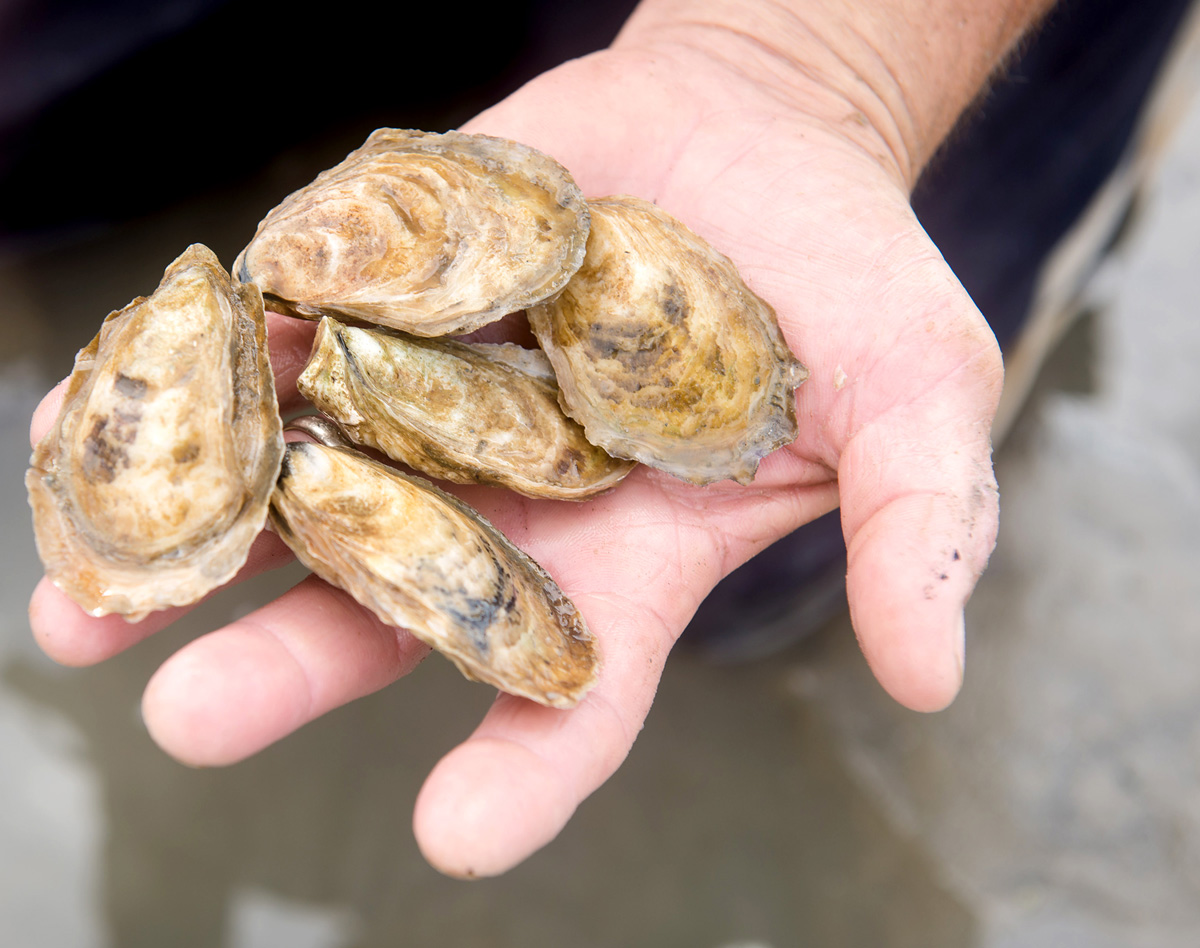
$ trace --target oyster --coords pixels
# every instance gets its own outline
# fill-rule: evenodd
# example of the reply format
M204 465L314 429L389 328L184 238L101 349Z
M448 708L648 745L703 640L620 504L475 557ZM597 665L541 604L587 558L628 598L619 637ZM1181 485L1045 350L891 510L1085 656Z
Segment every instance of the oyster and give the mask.
M282 459L283 441L271 369L268 361L261 295L255 286L232 281L209 249L196 243L169 266L156 292L108 316L94 340L78 354L59 418L34 451L26 478L39 552L51 580L92 615L119 613L134 621L155 610L192 603L235 575L266 518L268 501Z
M483 483L507 487L528 496L581 500L613 487L634 467L632 462L615 459L586 440L582 428L563 413L553 372L544 353L510 344L470 344L449 340L425 340L393 332L350 327L326 316L320 323L309 362L296 385L316 407L337 421L353 442L374 448L429 475L459 483Z
M518 143L480 135L378 129L338 166L320 174L312 184L292 194L268 214L233 268L241 280L258 283L270 309L310 319L325 315L389 326L422 336L464 333L558 293L582 261L588 229L588 208L570 174L550 157Z
M402 626L450 658L466 676L552 707L572 708L595 681L598 663L591 636L580 614L547 574L474 511L420 479L409 477L353 451L309 442L289 443L279 480L271 502L271 524L304 564L328 581L344 589L389 625Z
M531 327L555 368L565 412L582 424L590 441L616 456L635 459L698 485L729 478L745 483L752 481L760 458L797 437L793 391L809 374L786 347L772 308L747 288L731 262L658 207L639 198L616 196L591 202L592 224L584 263L560 296L528 309Z

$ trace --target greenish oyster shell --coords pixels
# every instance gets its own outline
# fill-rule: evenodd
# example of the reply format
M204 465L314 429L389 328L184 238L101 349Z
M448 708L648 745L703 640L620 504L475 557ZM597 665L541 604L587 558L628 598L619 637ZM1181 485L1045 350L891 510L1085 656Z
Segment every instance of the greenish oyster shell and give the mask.
M530 325L557 373L563 409L584 427L588 439L614 456L634 459L697 485L728 479L749 484L762 457L797 437L793 389L809 375L788 349L770 306L747 288L731 261L653 204L627 195L590 201L592 223L584 263L560 295L528 310Z
M136 621L152 611L193 603L237 574L266 519L268 502L283 455L283 437L267 350L261 295L255 286L232 281L210 249L196 243L170 265L155 293L109 315L91 344L79 352L57 421L35 448L26 477L37 545L50 580L93 616L117 613Z
M451 659L466 676L555 708L572 708L595 682L599 664L592 638L581 616L551 578L476 512L422 480L402 474L357 452L308 442L290 442L271 504L271 524L304 564L327 581L344 589L387 624L404 628Z
M394 332L356 328L326 317L320 323L309 362L296 384L303 395L339 425L354 443L369 446L430 476L458 483L480 483L506 487L531 497L582 500L612 488L633 469L633 462L615 459L586 439L582 428L563 413L553 372L543 352L512 345L420 339Z
M271 211L237 261L233 272L261 287L268 309L307 318L329 315L352 321L378 324L426 337L464 333L554 295L564 286L583 258L589 220L587 204L568 172L553 159L525 145L492 137L451 132L442 134L384 128L375 131L360 148Z

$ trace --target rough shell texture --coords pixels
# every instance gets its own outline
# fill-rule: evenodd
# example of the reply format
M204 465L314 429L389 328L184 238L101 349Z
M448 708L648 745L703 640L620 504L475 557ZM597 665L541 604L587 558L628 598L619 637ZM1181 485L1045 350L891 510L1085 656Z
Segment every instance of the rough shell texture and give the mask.
M358 453L307 442L290 443L271 508L271 523L304 563L324 579L347 590L386 623L406 629L447 656L469 677L556 708L573 707L594 682L598 666L592 640L581 616L549 576L474 511L420 479L407 477Z
M320 324L308 366L298 380L298 388L317 408L336 420L353 442L374 448L429 475L459 483L482 483L507 487L528 496L581 500L611 488L633 468L633 462L615 459L586 440L583 429L562 412L553 373L544 353L513 345L469 344L448 340L425 340L392 332L355 328L325 317Z
M588 206L567 171L552 159L522 144L486 136L379 129L356 151L270 212L234 267L240 279L259 284L269 308L310 319L325 314L397 328L425 337L466 332L559 292L582 260L588 227Z
M261 297L256 287L232 281L209 249L195 244L169 266L157 291L108 316L92 344L79 352L58 419L34 451L26 478L38 547L50 579L92 615L118 613L135 620L157 609L192 603L233 576L245 560L251 543L265 522L269 497L282 458L283 440L266 345Z
M529 310L530 324L554 366L565 411L584 426L588 439L615 456L632 458L699 485L729 478L748 484L761 457L797 437L793 390L808 372L792 355L782 337L773 310L746 287L730 261L654 205L637 198L618 196L592 202L592 228L583 265L559 297Z

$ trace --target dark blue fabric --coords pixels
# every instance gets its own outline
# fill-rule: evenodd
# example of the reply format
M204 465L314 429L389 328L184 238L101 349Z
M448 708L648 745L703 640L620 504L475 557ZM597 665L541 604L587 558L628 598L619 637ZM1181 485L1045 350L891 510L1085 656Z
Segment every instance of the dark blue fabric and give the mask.
M1153 79L1190 0L1066 0L1057 6L1026 50L980 102L927 169L912 198L918 217L991 325L1003 349L1008 350L1026 316L1040 264L1115 168L1128 142Z

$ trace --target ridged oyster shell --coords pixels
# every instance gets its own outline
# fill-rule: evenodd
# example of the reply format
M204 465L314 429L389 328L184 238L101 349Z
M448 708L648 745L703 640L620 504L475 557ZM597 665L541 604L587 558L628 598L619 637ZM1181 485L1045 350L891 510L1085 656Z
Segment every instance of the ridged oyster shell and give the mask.
M591 636L581 616L549 576L474 511L420 479L408 477L357 452L308 442L290 443L271 505L271 524L307 567L352 595L387 624L407 628L412 634L449 657L468 678L487 682L503 690L557 708L572 708L595 681L598 663Z
M615 459L586 440L582 428L563 413L553 372L543 352L510 345L420 339L399 333L351 327L327 317L320 322L309 363L297 382L299 390L318 408L337 422L353 442L374 448L429 475L458 483L482 483L507 487L528 496L580 500L612 488L633 468L633 462Z
M590 201L592 224L584 262L560 296L528 310L531 327L555 368L564 409L585 428L588 439L615 456L635 459L698 485L730 478L749 484L762 457L797 437L793 390L809 374L788 349L770 306L747 289L732 262L652 203L625 195Z
M558 293L582 260L588 229L588 205L567 171L550 157L517 142L456 132L440 134L386 128L375 131L360 148L268 213L234 267L240 279L258 283L270 309L310 319L325 315L389 326L424 337L464 333Z
M157 291L108 316L92 343L79 352L57 421L35 448L26 478L38 548L49 578L91 615L118 613L136 621L152 611L194 602L235 575L266 518L268 500L282 460L283 442L271 368L268 362L261 296L255 286L232 281L209 249L196 243L169 266Z

